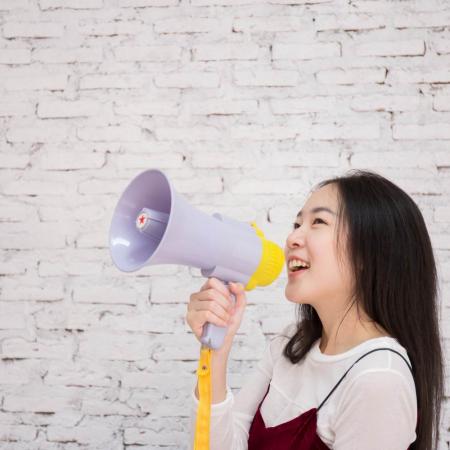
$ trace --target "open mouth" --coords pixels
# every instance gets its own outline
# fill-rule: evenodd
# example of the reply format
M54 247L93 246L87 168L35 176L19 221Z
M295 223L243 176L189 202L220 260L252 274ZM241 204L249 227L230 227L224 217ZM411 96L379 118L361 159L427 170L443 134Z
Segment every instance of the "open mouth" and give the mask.
M288 266L289 272L296 272L308 270L310 267L309 263L304 262L299 260L291 260L290 262L289 260Z

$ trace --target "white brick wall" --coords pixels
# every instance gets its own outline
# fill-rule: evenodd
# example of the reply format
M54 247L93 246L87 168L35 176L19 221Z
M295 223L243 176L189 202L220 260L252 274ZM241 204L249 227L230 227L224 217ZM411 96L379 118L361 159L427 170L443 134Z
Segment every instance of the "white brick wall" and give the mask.
M0 397L0 449L109 449L188 449L188 403L194 383L199 346L183 320L189 295L204 283L198 271L179 266L152 266L131 274L121 273L113 266L107 245L112 211L122 190L137 173L152 166L166 171L178 191L205 213L219 212L242 221L256 220L269 237L283 244L293 218L312 184L353 167L375 169L409 191L424 213L438 259L442 294L442 326L448 362L450 353L450 3L445 1L241 0L0 0ZM284 298L285 273L273 286L250 292L247 312L230 365L229 385L238 390L244 375L260 357L267 337L280 330L293 316L293 308ZM450 379L447 374L441 450L450 447Z

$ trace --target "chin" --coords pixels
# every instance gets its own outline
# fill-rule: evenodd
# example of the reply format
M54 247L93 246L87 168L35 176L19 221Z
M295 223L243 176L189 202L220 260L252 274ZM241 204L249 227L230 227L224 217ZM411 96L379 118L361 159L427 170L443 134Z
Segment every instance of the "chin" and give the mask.
M292 292L293 289L288 289L290 288L286 287L285 292L285 296L288 301L299 304L310 304L310 302L306 300L306 298L298 293Z

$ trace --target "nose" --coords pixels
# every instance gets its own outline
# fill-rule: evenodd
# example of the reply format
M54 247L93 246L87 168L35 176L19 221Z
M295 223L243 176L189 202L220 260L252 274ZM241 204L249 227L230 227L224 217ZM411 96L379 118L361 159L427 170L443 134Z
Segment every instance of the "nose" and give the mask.
M298 229L293 230L288 236L286 240L286 247L287 249L291 249L299 247L303 247L305 244L305 234L302 230L301 228L296 228Z

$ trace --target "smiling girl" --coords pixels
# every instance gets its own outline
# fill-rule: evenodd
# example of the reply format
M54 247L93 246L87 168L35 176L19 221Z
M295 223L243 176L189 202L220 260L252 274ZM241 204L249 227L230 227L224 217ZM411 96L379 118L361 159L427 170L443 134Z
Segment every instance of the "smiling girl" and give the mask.
M420 209L404 191L380 175L367 171L354 171L346 175L323 181L313 191L297 216L285 246L288 280L285 290L286 299L298 305L298 320L270 341L263 356L237 395L233 395L227 384L227 363L233 340L244 314L246 299L242 285L230 284L230 290L219 280L210 277L200 291L191 295L186 319L198 339L206 322L228 327L224 345L212 354L212 396L210 450L403 450L410 449L431 450L436 448L444 379L441 343L439 334L436 266L428 233ZM191 416L193 431L199 395L196 388ZM236 305L232 304L230 291L236 296Z

